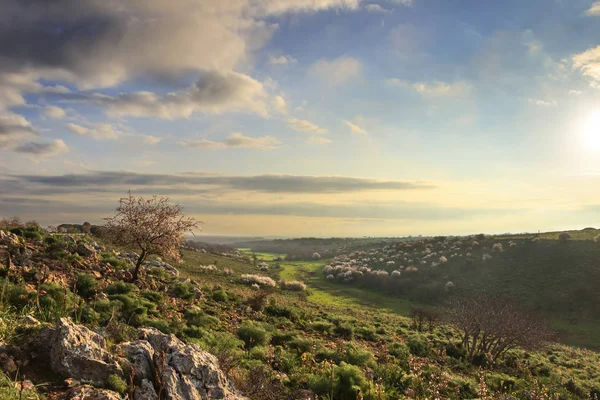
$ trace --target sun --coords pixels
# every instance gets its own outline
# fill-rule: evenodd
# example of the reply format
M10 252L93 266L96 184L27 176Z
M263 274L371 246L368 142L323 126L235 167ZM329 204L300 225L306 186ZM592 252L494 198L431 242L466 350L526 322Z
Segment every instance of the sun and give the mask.
M595 111L587 116L582 123L581 132L582 139L584 146L590 150L600 150L600 111Z

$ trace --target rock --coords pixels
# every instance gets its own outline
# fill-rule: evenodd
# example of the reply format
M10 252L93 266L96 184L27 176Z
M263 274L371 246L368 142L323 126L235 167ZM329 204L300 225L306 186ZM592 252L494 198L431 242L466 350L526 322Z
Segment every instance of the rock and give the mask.
M18 368L15 362L12 357L5 353L0 353L0 368L4 373L9 375L13 375L17 372Z
M102 278L102 274L99 271L94 270L90 273L95 277L93 278L100 279Z
M96 255L96 250L84 243L79 243L76 248L76 253L83 257L91 257L95 255Z
M166 335L153 328L142 328L140 332L140 338L149 342L154 350L154 363L157 369L157 373L161 376L164 383L163 398L169 400L197 400L206 399L241 400L246 398L241 396L233 389L220 369L216 357L204 351L194 344L185 344L173 335Z
M113 391L102 389L95 388L87 385L74 388L65 393L61 399L66 400L122 400L122 397L117 393Z
M151 382L144 378L140 386L136 386L134 393L133 400L158 400L158 396Z
M30 266L31 264L31 258L32 254L31 250L28 249L24 247L20 247L18 251L14 256L14 261L15 265L20 266Z
M106 344L104 338L85 327L76 325L66 318L61 318L50 340L46 345L50 347L50 366L55 373L83 381L90 382L96 385L104 385L108 376L114 373L122 378L123 372L115 356L106 351Z
M154 379L154 363L153 365L154 350L150 344L150 343L144 340L138 340L133 342L124 343L117 346L117 351L125 357L127 358L134 370L134 383L136 386L141 385L144 380L150 380Z
M30 391L35 389L35 386L31 380L26 380L20 381L15 382L15 388L20 391L22 390L25 391Z
M17 246L21 245L20 244L18 236L10 232L5 232L7 231L0 230L0 245Z
M161 268L165 270L174 276L178 277L179 273L178 269L172 266L171 265L158 260L153 260L155 261L145 262L142 266L147 269L158 268L156 267Z
M66 236L63 236L64 241L68 243L76 243L75 237L74 239L73 236L68 235L64 235Z

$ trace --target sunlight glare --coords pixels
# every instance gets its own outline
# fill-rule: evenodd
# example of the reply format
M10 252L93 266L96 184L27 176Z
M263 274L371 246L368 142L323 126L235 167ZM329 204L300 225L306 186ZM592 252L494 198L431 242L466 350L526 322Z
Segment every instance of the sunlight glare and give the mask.
M582 130L582 137L583 143L586 148L590 150L600 150L600 111L595 111L587 116L583 123Z

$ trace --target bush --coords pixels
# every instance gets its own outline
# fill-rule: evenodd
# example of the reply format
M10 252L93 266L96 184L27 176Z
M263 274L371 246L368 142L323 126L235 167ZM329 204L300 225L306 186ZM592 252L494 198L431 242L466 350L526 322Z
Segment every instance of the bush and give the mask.
M344 358L347 363L358 366L365 366L373 360L373 354L368 350L358 346L352 344L348 344L346 348L346 353Z
M252 284L256 284L261 287L269 287L273 288L277 286L274 280L267 276L259 275L245 274L240 277L240 282L244 283L252 285Z
M203 311L195 309L197 310L189 310L185 312L184 317L188 324L193 326L207 328L212 328L218 325L219 321L217 318L207 315Z
M212 299L218 302L228 302L229 300L228 296L226 292L222 290L218 290L212 293Z
M280 279L279 284L282 290L297 291L302 291L306 290L306 286L303 282L297 281L291 281L281 280Z
M342 338L346 340L352 340L354 337L354 328L349 324L339 324L337 325L336 325L333 331L334 335L335 335Z
M325 321L319 321L315 322L310 325L310 329L316 332L318 332L326 334L331 334L333 330L334 326L332 323Z
M195 295L194 286L189 282L178 282L171 287L171 294L175 297L182 298L180 299L188 300L192 299Z
M40 232L36 231L27 231L23 233L23 236L27 239L34 240L38 240L43 238L43 236Z
M128 294L137 289L135 285L121 281L118 281L110 285L104 290L107 294L111 295L118 294Z
M430 352L431 348L431 345L423 335L416 335L409 337L406 343L410 351L410 353L416 356L423 357L427 356Z
M125 381L120 377L118 375L112 374L108 376L106 385L108 389L112 390L122 395L126 393L127 389L127 385Z
M95 293L95 289L97 285L97 282L93 275L83 273L78 275L76 285L77 293L83 297L86 298L92 297Z
M249 349L256 346L264 346L269 343L270 339L270 334L263 328L253 323L247 323L238 328L237 334L238 338L244 342L246 348Z

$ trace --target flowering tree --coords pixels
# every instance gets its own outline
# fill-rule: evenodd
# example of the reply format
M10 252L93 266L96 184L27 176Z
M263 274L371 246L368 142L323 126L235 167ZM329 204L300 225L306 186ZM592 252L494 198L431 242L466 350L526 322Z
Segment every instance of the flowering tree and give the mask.
M183 216L181 207L177 204L172 204L168 198L154 196L150 198L134 197L129 191L128 196L120 199L115 215L105 219L104 231L110 241L117 245L138 249L140 252L133 275L133 281L137 280L140 267L148 255L158 255L180 261L178 249L183 243L185 234L199 228L200 222L192 218Z

